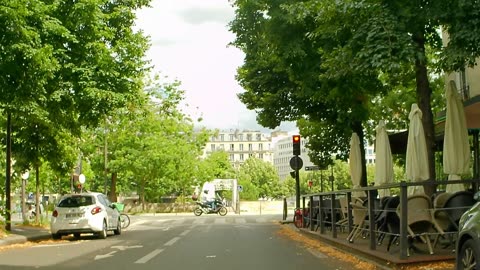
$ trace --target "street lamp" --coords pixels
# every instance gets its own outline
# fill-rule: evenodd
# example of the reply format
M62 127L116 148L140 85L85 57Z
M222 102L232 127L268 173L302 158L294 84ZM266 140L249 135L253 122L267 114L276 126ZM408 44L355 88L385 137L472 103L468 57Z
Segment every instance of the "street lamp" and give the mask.
M22 181L21 192L21 206L22 218L24 222L26 219L26 203L25 196L26 182L29 177L29 171L27 170L21 174Z

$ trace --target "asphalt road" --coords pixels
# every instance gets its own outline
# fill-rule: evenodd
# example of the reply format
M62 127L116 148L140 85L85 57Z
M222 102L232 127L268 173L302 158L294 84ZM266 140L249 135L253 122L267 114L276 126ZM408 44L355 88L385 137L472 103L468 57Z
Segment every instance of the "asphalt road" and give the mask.
M110 270L129 269L142 270L175 269L218 270L272 269L281 270L304 269L353 269L347 263L335 260L317 251L307 249L304 245L287 238L278 233L282 225L277 222L282 216L275 215L237 216L233 215L222 217L214 215L196 217L192 216L169 216L143 217L132 216L132 225L119 236L110 235L106 240L96 239L88 235L82 235L81 239L65 238L60 241L50 241L29 246L10 249L0 252L0 270L38 269L94 269Z

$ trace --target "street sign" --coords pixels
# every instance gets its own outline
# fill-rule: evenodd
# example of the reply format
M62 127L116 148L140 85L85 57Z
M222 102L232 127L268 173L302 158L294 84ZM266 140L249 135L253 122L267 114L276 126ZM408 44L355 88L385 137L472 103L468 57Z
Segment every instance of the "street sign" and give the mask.
M305 171L314 171L319 170L319 166L313 165L315 166L307 166L305 167Z
M295 156L290 159L290 165L293 170L298 170L302 168L303 166L303 161L299 156Z

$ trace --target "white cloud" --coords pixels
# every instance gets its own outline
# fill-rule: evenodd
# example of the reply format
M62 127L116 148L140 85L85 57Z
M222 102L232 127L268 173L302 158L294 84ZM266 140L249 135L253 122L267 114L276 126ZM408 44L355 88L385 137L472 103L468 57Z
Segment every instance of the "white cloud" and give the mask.
M225 129L229 128L252 129L262 129L256 122L254 112L246 109L245 105L241 103L236 94L243 91L235 80L236 69L243 63L243 53L238 49L227 45L235 39L233 32L229 32L227 24L234 18L234 10L226 0L154 0L151 4L152 8L146 8L137 12L137 27L143 30L151 38L152 46L146 57L151 59L156 71L172 79L177 79L182 82L182 88L186 93L186 101L189 105L184 111L195 118L201 115L204 119L201 124L210 128Z

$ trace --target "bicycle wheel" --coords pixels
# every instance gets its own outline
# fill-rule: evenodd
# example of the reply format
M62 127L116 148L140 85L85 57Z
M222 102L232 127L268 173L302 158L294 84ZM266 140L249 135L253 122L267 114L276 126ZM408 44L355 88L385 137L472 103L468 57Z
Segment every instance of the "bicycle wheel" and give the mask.
M293 221L294 225L298 228L303 228L303 216L301 211L302 210L297 208L294 212Z
M123 229L127 228L130 224L130 219L128 215L123 213L121 214L120 215L120 219L122 227L122 229Z

